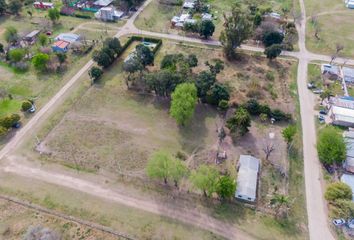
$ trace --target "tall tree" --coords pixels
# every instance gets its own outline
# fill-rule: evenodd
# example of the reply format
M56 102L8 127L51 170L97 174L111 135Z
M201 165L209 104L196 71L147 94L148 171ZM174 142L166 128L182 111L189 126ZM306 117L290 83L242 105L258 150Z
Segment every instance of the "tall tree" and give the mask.
M49 9L48 12L48 16L52 22L53 24L57 24L56 23L60 18L60 13L58 9L56 8L51 8L53 9Z
M334 127L330 126L326 127L320 131L317 143L317 149L320 161L323 163L328 164L338 163L338 164L342 163L345 159L346 155L346 147L343 138L337 131Z
M250 15L249 10L242 9L240 4L235 4L232 8L231 15L227 17L224 13L225 24L224 22L224 29L221 33L220 37L220 41L223 47L226 57L230 59L235 57L235 51L242 43L244 41L249 38L252 32L253 25L250 19Z
M150 48L142 44L138 44L140 45L136 46L136 55L137 57L144 67L148 65L153 65L154 59L154 55L150 49Z
M270 61L276 58L280 55L282 50L282 46L279 44L274 44L266 48L265 49L264 53L266 56Z
M116 56L115 57L117 57L117 55L121 53L122 48L121 44L118 38L114 37L115 38L108 38L104 41L104 45L111 49L115 52Z
M227 199L228 199L234 196L236 189L236 184L235 179L232 178L228 175L224 176L222 176L218 179L216 187L216 192L220 198L224 200Z
M20 0L11 0L8 5L8 8L12 14L19 15L19 13L20 13L23 6L22 1Z
M210 197L216 190L219 174L217 170L213 167L211 167L206 165L202 165L198 167L198 169L191 174L190 179L194 187L202 191L205 197Z
M230 97L229 91L226 86L220 83L215 83L210 89L207 93L206 100L208 103L213 105L218 106L220 101L224 100L227 101L231 98Z
M230 130L232 132L237 132L242 136L248 132L249 131L248 129L251 125L251 119L250 115L246 109L242 107L239 107L235 112L233 117L230 118L227 122L227 126Z
M215 31L215 27L214 23L210 20L203 20L200 24L199 28L199 32L200 36L202 36L206 39L213 35L214 31Z
M144 70L144 66L142 64L137 58L138 57L131 57L131 58L123 63L123 70L128 73L128 77L126 79L126 85L129 90L130 86L130 83L134 81L133 80L132 77L134 73L138 72L142 72Z
M88 73L91 79L92 84L98 81L102 75L103 73L103 72L100 68L93 66L89 71Z
M0 0L0 16L4 14L5 13L7 9L7 5L5 0Z
M154 153L149 160L146 167L147 175L151 178L155 178L163 180L166 185L168 182L168 177L169 179L170 175L171 166L173 163L172 157L166 152L161 150Z
M174 182L175 187L178 187L178 185L180 181L182 178L187 176L188 174L188 169L187 167L181 160L177 159L173 159L172 163L171 164L170 173L170 177Z
M193 115L195 110L195 108L197 101L197 90L194 84L192 83L182 83L177 86L175 90L172 94L172 100L170 110L170 114L177 122L179 124L183 126Z
M7 43L11 44L15 44L19 39L19 38L18 34L17 29L12 26L8 26L5 31L4 36Z
M216 79L215 75L208 71L203 71L199 73L195 80L195 84L197 88L198 97L204 102L206 101L206 97L208 92L212 86L213 86L216 81Z

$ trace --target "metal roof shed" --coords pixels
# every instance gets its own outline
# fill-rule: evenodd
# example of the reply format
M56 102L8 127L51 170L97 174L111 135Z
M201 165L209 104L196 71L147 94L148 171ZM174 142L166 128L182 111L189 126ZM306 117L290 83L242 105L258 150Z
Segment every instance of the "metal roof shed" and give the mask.
M241 155L240 157L238 174L237 179L237 188L235 194L235 198L243 200L250 202L255 202L257 197L258 174L260 169L260 160L252 156L248 155Z

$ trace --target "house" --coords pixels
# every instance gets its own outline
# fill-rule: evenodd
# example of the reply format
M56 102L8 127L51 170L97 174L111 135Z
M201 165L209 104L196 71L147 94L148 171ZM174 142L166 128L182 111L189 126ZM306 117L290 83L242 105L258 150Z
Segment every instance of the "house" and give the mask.
M113 1L114 0L98 0L93 3L93 7L98 8L106 7L110 5Z
M184 13L179 16L174 16L171 21L172 25L172 26L181 28L183 27L185 23L195 24L197 21L194 19L192 19L190 14L188 13Z
M61 33L63 34L59 34L55 39L56 41L63 40L68 42L71 43L75 42L80 40L80 36L76 34L70 33Z
M55 52L59 52L63 53L67 52L69 48L70 42L68 42L64 40L60 40L55 42L54 43L52 46L52 50Z
M252 156L248 155L241 155L240 157L237 178L237 188L235 194L236 199L244 200L250 202L255 202L257 198L257 191L258 179L260 168L260 160Z
M343 133L344 141L346 145L346 159L343 164L343 168L348 172L354 173L354 131L347 131Z
M328 64L322 64L321 67L321 71L322 75L328 78L328 79L337 80L340 78L340 70L338 66L336 66Z
M354 98L349 96L344 96L346 97L331 97L330 100L331 107L330 110L330 117L332 121L332 124L347 127L354 127Z
M124 16L124 12L118 11L113 7L104 7L95 13L95 17L103 21L114 21L119 19L123 17Z
M353 193L352 198L353 202L354 200L354 175L344 174L343 174L341 178L341 182L342 182L346 184L351 188Z
M344 79L346 83L349 83L354 84L354 68L344 67L342 69Z
M183 4L183 8L186 9L194 9L196 0L185 0Z
M36 39L40 32L40 30L33 30L33 31L26 35L23 39L25 41L31 44L33 44L36 40Z
M50 9L54 8L54 4L49 2L37 2L39 1L35 2L34 1L33 6L37 9Z

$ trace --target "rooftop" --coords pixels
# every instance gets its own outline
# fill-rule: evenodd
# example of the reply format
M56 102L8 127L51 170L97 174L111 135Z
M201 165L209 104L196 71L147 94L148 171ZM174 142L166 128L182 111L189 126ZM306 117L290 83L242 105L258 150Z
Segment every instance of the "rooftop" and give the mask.
M59 40L59 41L54 42L53 46L55 46L59 48L63 49L69 46L70 44L71 43L63 40Z
M255 200L256 198L257 192L257 188L258 174L260 166L260 160L252 156L248 155L241 155L240 157L239 166L240 164L239 170L237 176L237 187L235 195L235 197L242 196L246 196L247 198Z
M349 185L353 192L352 200L354 201L354 175L344 174L343 174L341 178L341 182L346 183L348 185Z

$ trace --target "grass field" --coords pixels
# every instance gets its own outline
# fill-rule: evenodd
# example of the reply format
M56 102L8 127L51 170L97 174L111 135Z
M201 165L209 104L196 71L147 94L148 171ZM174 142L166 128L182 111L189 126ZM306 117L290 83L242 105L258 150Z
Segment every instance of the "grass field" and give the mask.
M326 54L330 55L335 53L336 48L336 44L340 44L344 46L344 50L340 53L346 57L352 57L354 54L354 35L352 29L352 24L354 17L354 11L346 8L343 1L339 0L327 0L325 1L315 0L305 1L308 18L306 42L308 49L314 52ZM311 17L317 15L317 17L320 28L319 34L320 40L317 40L314 36L314 27L311 21Z
M170 5L162 3L158 0L153 0L143 11L138 17L135 22L135 24L138 28L155 32L184 34L183 31L176 29L171 28L171 22L172 17L177 15L182 12L182 6ZM207 1L211 6L211 12L215 18L214 22L215 26L215 30L214 34L212 38L218 39L223 28L223 14L230 12L233 2L229 0L209 0ZM291 9L293 0L288 0L264 1L259 0L257 6L271 7L274 11L281 12L282 8Z

